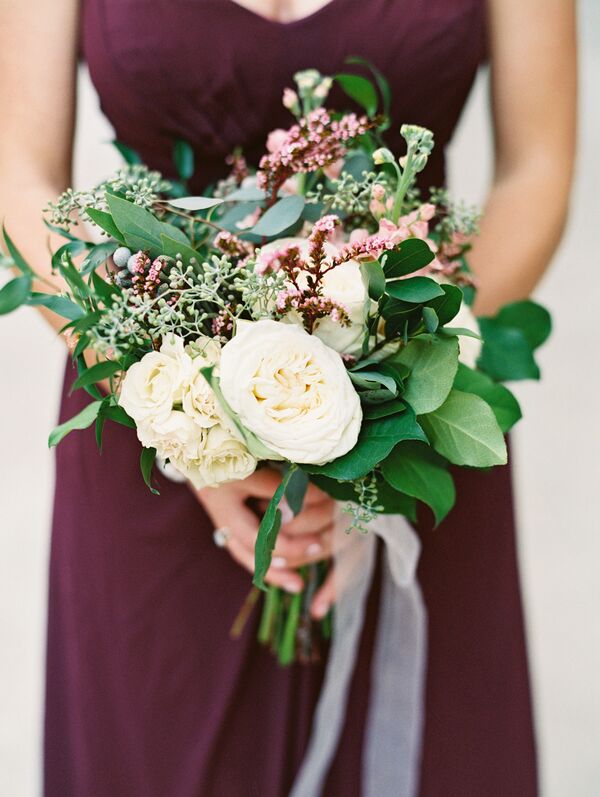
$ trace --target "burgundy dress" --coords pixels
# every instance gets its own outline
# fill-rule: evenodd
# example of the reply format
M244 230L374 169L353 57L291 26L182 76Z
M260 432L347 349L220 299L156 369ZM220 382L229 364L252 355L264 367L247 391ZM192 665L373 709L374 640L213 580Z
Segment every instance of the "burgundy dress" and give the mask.
M164 481L160 499L148 493L138 473L139 444L130 429L106 426L104 453L99 457L92 431L74 433L59 446L50 578L45 759L46 797L285 797L304 753L324 666L297 666L283 671L256 642L253 623L240 641L230 641L228 630L249 587L249 575L212 542L210 522L186 486ZM224 173L224 156L241 144L251 161L259 156L269 129L291 123L279 99L297 69L315 67L328 75L340 70L347 55L360 54L374 63L392 80L394 131L406 120L433 128L437 144L427 177L428 185L444 182L444 153L485 50L484 0L335 0L303 20L284 25L266 20L228 0L84 0L82 22L83 48L104 110L122 140L140 152L148 164L170 174L173 140L184 139L194 144L198 166L196 190ZM432 532L427 519L420 526L423 548L419 574L429 617L429 649L420 797L532 797L537 791L529 688L516 558L510 472L504 467L489 473L463 471L457 478L458 505L441 527ZM341 743L323 797L359 797L362 735L369 688L369 660L377 614L377 588L375 584ZM73 375L68 368L60 420L75 414L89 399L80 391L68 398ZM399 147L397 133L389 143Z

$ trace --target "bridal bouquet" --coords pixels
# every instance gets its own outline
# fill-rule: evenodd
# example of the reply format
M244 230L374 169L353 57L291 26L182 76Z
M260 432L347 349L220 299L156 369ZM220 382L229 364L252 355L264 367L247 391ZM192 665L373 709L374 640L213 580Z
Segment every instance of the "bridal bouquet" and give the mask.
M180 180L167 181L138 162L134 153L120 145L129 164L90 192L67 191L48 208L47 225L66 240L52 256L52 269L65 280L65 290L32 291L35 275L5 230L4 239L13 265L22 272L0 290L0 313L24 304L43 305L63 317L78 375L74 386L92 395L86 409L50 434L51 447L73 430L95 425L99 447L106 420L134 428L141 444L141 471L154 492L152 469L157 456L199 489L245 478L263 463L277 463L283 478L259 525L254 586L263 590L281 519L282 500L297 514L309 481L345 504L349 528L365 531L377 513L399 513L415 521L418 501L429 506L439 524L456 502L450 465L488 468L508 461L504 435L521 416L517 401L501 381L540 376L532 353L550 333L549 314L530 300L507 305L496 316L476 319L470 309L476 287L465 258L477 227L477 213L437 189L422 199L415 182L435 145L431 131L410 124L401 128L406 151L393 154L383 143L389 97L384 79L375 71L375 84L360 75L342 74L330 79L311 69L297 75L297 91L286 89L283 102L296 119L289 129L272 131L257 170L252 173L240 152L230 157L231 175L201 196L188 196L185 183L194 170L192 150L180 141L174 149ZM327 569L323 563L303 569L307 590L298 596L269 588L260 630L261 639L273 646L283 664L312 652L308 600ZM334 80L366 112L362 115L326 110L323 106ZM89 223L99 234L93 243L74 222ZM98 388L108 379L108 395ZM96 352L95 363L83 354Z

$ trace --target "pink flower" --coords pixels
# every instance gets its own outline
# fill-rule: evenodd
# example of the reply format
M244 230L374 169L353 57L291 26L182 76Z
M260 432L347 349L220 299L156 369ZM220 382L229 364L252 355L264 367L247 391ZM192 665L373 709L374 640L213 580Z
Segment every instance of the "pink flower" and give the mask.
M278 152L282 147L286 140L288 134L286 130L278 128L270 132L267 138L266 147L268 152L273 153Z
M261 208L256 208L256 209L240 220L236 223L236 227L241 230L249 229L255 225L259 218L261 213Z

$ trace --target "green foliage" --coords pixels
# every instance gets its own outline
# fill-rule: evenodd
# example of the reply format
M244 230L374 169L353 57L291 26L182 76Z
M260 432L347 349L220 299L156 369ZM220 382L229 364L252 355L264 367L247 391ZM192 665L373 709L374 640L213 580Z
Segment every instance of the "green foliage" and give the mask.
M373 116L377 113L378 99L377 93L371 81L361 76L343 73L335 75L335 79L347 95L364 109L369 117Z
M123 368L120 362L107 360L91 366L84 371L75 381L73 385L72 390L92 385L112 376Z
M520 301L505 306L493 318L483 317L478 319L484 342L478 366L497 381L512 381L524 379L539 379L540 372L533 355L534 350L546 340L551 331L551 319L547 311L539 305L531 301Z
M156 449L143 447L140 456L140 469L145 483L153 495L160 495L159 491L152 485L152 474L157 452Z
M23 275L27 275L30 277L34 277L34 272L12 240L4 226L3 227L3 237L9 254L15 266L20 270Z
M458 358L459 346L456 338L445 339L435 338L431 340L412 340L396 354L389 358L401 363L410 369L410 375L407 380L403 397L413 408L417 415L429 413L438 408L446 399L451 389L458 366Z
M367 290L369 297L374 300L378 300L384 294L386 287L386 279L381 265L376 261L368 261L360 264L361 274Z
M68 434L74 430L81 430L89 427L95 420L99 412L103 402L98 400L89 404L78 414L64 423L55 428L50 434L48 441L49 447L54 447Z
M114 220L111 214L102 210L91 207L86 207L86 213L92 222L121 244L126 243L123 234L119 229Z
M34 292L28 297L27 304L34 306L43 306L66 319L73 321L87 317L84 309L65 296L52 294L47 294Z
M392 279L401 277L417 271L429 264L434 258L434 254L425 241L415 238L411 238L402 242L398 248L389 251L384 254L381 259L385 275L387 279Z
M382 98L383 112L389 118L391 106L391 89L389 83L380 71L368 60L358 56L351 56L346 59L346 63L351 64L363 65L371 71ZM383 129L390 127L388 122Z
M27 302L30 296L31 286L31 279L29 275L25 275L15 278L6 283L0 290L0 315L8 314Z
M282 198L279 200L263 214L251 231L255 235L263 237L273 237L282 233L295 224L301 217L305 202L304 197L295 195Z
M288 504L294 515L297 515L301 511L309 481L308 476L303 470L296 469L291 476L287 484L285 492L285 497Z
M113 194L107 194L107 202L114 222L122 233L126 245L134 251L139 250L149 251L151 258L161 253L161 235L163 231L161 223L150 211Z
M427 440L411 409L407 407L404 412L394 415L381 418L364 420L356 446L351 451L331 462L321 466L304 465L303 469L312 474L321 474L337 480L350 481L364 477L384 459L398 442L409 439Z
M454 464L476 467L487 467L506 464L507 460L506 446L501 430L489 405L478 396L453 389L443 404L434 411L419 417L419 421L426 433L429 441L435 450Z
M261 589L266 591L266 585L264 579L270 566L273 551L281 524L281 512L278 507L297 468L297 465L291 465L284 474L281 482L271 500L264 514L259 527L257 539L255 545L255 571L253 581L254 585Z
M425 302L438 297L444 296L444 292L438 283L432 279L420 276L416 277L388 281L386 285L386 293L391 296L405 302L416 304Z
M454 483L443 459L427 444L417 441L406 441L398 444L382 465L382 471L385 478L394 488L423 502L430 506L434 514L437 525L441 522L454 505L456 497Z
M118 244L113 241L104 242L92 247L88 254L82 263L79 270L82 275L86 275L92 271L96 270L100 265L104 264L117 248Z
M225 200L217 197L195 196L188 196L170 200L169 203L173 207L191 212L205 210L221 205ZM231 196L227 196L227 201L231 200Z
M477 395L489 404L503 433L508 432L520 419L522 415L518 401L510 391L502 385L494 382L491 378L481 371L471 369L460 363L454 382L454 387L463 392L472 393Z
M433 299L428 302L428 306L435 311L440 325L448 324L459 312L463 299L463 292L459 287L449 284L441 284L440 287L444 294Z
M183 140L179 140L175 142L173 150L173 159L178 176L184 181L188 180L193 176L195 168L194 152L190 144Z
M139 154L133 149L124 143L117 140L113 140L112 144L119 152L127 164L133 165L136 164L141 164L141 158Z

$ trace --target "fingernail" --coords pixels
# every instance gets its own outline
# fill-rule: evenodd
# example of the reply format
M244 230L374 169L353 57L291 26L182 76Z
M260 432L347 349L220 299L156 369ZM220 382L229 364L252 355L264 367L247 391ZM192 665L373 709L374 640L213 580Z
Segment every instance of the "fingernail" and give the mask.
M321 544L315 542L309 545L306 549L306 555L310 556L314 556L322 552L323 549Z
M283 526L289 523L293 520L294 516L293 512L290 507L285 498L280 502L279 507L282 518L281 522Z
M278 556L272 558L271 564L274 568L281 569L285 568L287 565L287 561L284 557Z
M289 582L284 584L283 588L288 592L296 594L302 591L303 586L298 584L294 582Z
M321 619L326 616L329 610L329 604L325 603L317 603L313 608L313 614L316 618Z

